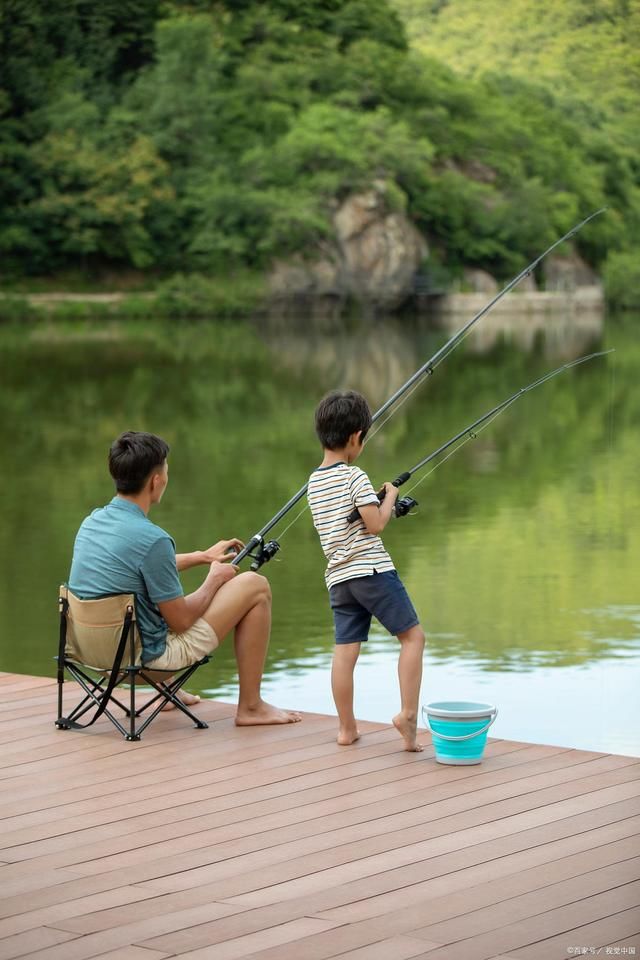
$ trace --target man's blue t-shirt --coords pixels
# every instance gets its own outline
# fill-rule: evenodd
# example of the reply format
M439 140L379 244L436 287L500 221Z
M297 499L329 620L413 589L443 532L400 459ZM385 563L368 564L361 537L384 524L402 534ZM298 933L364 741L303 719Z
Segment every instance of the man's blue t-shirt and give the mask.
M92 512L82 523L76 537L68 586L81 600L122 593L134 593L136 600L136 614L142 642L142 659L145 663L160 657L165 651L168 628L157 607L158 603L174 599L183 595L176 565L175 543L168 533L148 519L143 510L130 500L116 495L109 504Z

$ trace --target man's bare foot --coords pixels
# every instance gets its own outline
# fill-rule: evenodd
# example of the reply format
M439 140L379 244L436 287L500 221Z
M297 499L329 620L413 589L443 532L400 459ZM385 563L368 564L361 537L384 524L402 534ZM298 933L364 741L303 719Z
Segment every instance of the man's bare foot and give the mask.
M286 724L300 722L302 719L302 715L295 711L282 710L267 703L261 700L255 708L238 708L235 720L235 724L239 726L263 725L276 724Z
M352 727L340 727L339 733L337 739L337 743L340 745L350 745L355 742L360 738L360 733L355 725Z
M417 718L410 719L408 716L401 712L393 718L392 722L405 741L405 750L412 752L422 752L424 748L423 745L418 743L416 739L417 727Z
M180 689L175 695L187 706L192 706L200 702L201 699L199 695L193 695L184 690ZM169 700L161 710L166 711L175 709L175 705Z

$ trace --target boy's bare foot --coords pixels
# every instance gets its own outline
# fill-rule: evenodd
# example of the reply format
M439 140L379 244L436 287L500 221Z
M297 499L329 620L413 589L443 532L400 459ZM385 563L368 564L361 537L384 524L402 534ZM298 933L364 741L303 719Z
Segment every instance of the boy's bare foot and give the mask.
M199 695L193 695L184 690L180 689L175 695L187 706L192 706L200 702L201 699ZM169 700L161 710L166 711L175 709L175 705Z
M235 724L239 726L278 724L285 724L298 722L302 720L302 715L295 711L282 710L267 703L261 700L254 708L238 708L235 720Z
M358 728L354 726L352 727L341 727L337 738L337 743L340 745L350 745L355 742L360 738L360 734Z
M405 750L412 752L422 752L424 748L423 745L418 743L416 739L417 727L417 718L414 716L412 720L408 716L401 712L393 718L392 722L405 741Z

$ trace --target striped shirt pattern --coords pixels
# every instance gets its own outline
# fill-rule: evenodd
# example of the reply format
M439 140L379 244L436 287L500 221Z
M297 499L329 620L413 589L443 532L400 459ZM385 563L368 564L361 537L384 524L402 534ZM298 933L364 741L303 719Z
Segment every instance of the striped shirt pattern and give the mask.
M368 533L363 521L359 519L350 525L346 520L354 507L380 503L366 473L357 467L339 462L330 466L317 468L309 478L307 496L315 527L318 532L323 550L328 561L325 577L327 587L350 579L395 570L394 565L379 536Z

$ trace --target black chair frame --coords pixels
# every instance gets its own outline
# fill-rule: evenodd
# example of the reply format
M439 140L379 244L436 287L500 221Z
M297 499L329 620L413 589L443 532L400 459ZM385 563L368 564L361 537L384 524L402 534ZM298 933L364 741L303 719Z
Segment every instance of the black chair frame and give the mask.
M69 658L66 653L68 599L60 595L59 600L60 625L57 664L58 714L55 725L59 730L84 729L91 726L103 713L128 741L139 741L143 732L169 702L192 720L197 729L208 729L208 724L197 717L177 696L177 692L199 667L209 662L210 657L205 657L185 668L175 671L151 670L154 674L165 672L172 677L167 682L159 681L141 664L136 664L135 639L136 626L133 607L128 604L113 664L110 670L103 671ZM86 694L67 716L63 716L63 687L65 680L65 669ZM136 707L136 690L142 682L157 691L152 698L140 707ZM124 705L113 692L126 684L129 686L129 706ZM129 722L125 727L109 708L109 704L114 704L123 711ZM88 721L81 723L77 721L94 707L95 711ZM127 644L129 648L128 665L123 666ZM147 711L151 711L139 724L138 721Z

